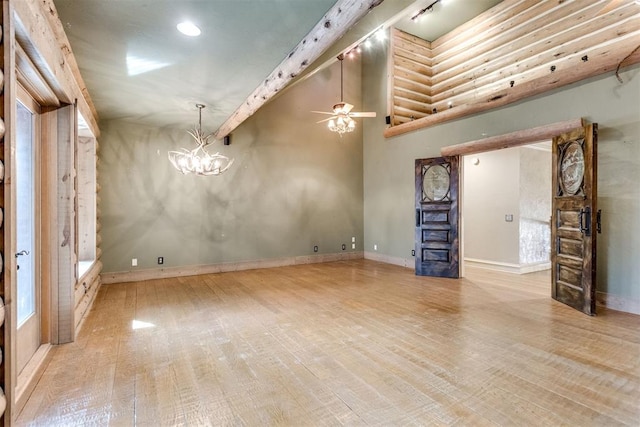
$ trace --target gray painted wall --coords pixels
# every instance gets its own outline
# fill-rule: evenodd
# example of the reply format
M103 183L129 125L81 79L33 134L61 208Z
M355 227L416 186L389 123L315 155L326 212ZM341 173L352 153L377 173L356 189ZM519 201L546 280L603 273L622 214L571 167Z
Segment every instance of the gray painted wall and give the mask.
M197 123L197 110L193 107L193 123L185 123L184 129L162 129L139 126L130 119L101 122L99 181L102 187L101 200L104 272L131 271L131 258L138 258L138 269L156 268L158 256L164 256L164 267L218 264L224 262L251 261L313 254L313 245L319 245L319 254L341 252L343 242L351 252L351 238L356 237L356 250L363 250L363 202L362 129L341 138L315 122L325 117L309 112L313 110L329 110L340 97L339 66L335 65L291 88L258 112L233 133L230 147L218 143L213 148L235 158L235 163L227 173L218 177L183 176L172 167L167 159L167 151L191 146L192 141L185 131ZM345 99L359 107L361 103L360 61L345 61ZM203 130L210 131L206 115L215 105L203 110Z
M383 120L367 121L364 131L364 214L365 252L372 252L374 243L378 245L378 253L391 257L408 258L414 243L414 183L413 172L415 159L439 156L441 147L575 118L582 117L599 124L599 207L603 212L603 234L598 236L598 289L615 297L640 302L640 264L636 261L640 252L640 168L640 66L634 66L620 72L625 84L620 84L612 73L583 81L549 93L507 106L385 140L382 133L386 125ZM363 97L364 107L378 112L380 117L387 114L387 85L386 52L377 51L364 57L363 66Z
M358 84L359 64L345 61L345 98L358 106L362 93L362 109L378 111L378 118L359 121L358 132L341 138L326 131L308 111L328 108L337 101L339 68L335 65L286 91L234 132L231 146L220 149L237 159L229 174L214 178L185 177L170 168L165 151L190 143L184 129L144 128L124 119L102 123L100 176L104 272L129 271L131 258L138 257L140 269L156 267L156 256L165 256L166 266L213 264L228 261L256 260L311 254L313 245L318 243L321 253L340 252L340 246L356 235L357 249L372 252L375 243L379 254L411 261L410 252L414 245L414 159L438 156L441 147L579 117L599 123L599 206L603 211L603 234L598 236L598 289L619 298L640 302L640 264L634 261L640 251L640 96L640 67L636 66L622 71L623 85L610 74L598 77L519 103L390 139L383 138L387 111L386 52L380 49L364 54L362 88Z

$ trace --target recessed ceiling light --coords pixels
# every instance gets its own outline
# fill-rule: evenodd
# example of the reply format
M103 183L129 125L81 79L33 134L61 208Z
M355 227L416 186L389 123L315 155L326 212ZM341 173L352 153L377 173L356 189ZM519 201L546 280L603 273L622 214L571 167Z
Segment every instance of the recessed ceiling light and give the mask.
M201 35L201 31L199 27L198 27L194 24L188 21L183 21L185 22L178 23L176 27L182 34L193 37Z

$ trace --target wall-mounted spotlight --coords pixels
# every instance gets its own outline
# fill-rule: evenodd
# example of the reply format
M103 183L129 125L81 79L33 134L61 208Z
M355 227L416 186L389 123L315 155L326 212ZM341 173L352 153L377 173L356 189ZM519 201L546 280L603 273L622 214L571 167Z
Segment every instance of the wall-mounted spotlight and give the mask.
M411 18L414 22L417 21L420 16L427 12L432 12L435 5L441 1L442 0L436 0L424 8L416 12Z

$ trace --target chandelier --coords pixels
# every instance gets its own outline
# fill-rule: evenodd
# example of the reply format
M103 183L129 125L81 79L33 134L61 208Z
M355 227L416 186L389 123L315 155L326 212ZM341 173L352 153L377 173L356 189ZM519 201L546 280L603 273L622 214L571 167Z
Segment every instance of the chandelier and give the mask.
M177 170L184 174L192 174L200 176L204 176L219 175L225 172L233 163L235 159L231 159L217 152L211 155L205 148L216 141L209 141L213 134L206 135L202 132L201 121L202 110L206 106L202 104L195 104L199 111L199 117L198 128L191 131L187 131L195 140L197 145L195 149L190 150L182 148L181 151L168 151L168 157L170 162Z

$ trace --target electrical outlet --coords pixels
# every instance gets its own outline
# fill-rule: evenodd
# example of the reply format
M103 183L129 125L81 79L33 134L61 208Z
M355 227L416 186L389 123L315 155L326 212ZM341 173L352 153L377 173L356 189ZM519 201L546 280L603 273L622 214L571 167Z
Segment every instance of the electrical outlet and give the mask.
M132 258L131 263L132 266L135 267L138 265L138 261L137 258Z
M346 250L346 245L344 244L342 244L342 249L343 251Z
M164 258L162 257L158 257L157 262L160 266L161 265L164 263Z
M414 256L415 256L415 249L412 249L411 251L411 255Z
M355 243L356 242L356 238L354 235L351 240L352 243Z
M315 251L313 252L318 252L318 246L314 246L313 250Z
M356 244L354 243L352 243L352 249L356 249Z
M377 251L377 244L374 244L373 247L374 251Z

